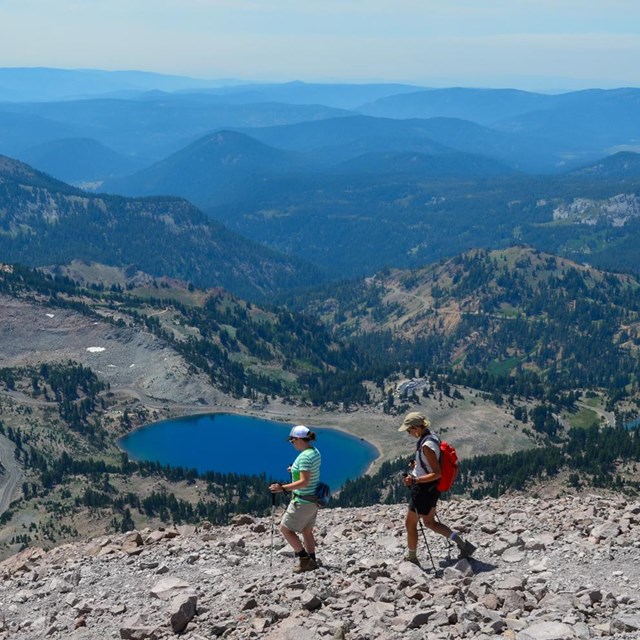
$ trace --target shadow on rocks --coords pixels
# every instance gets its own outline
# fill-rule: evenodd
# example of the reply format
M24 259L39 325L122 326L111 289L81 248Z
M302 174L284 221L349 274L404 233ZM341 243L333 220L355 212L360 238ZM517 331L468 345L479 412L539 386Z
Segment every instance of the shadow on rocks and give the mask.
M497 565L473 558L468 558L466 561L472 570L473 574L478 574L493 571L497 569ZM439 561L438 564L437 574L440 575L448 568L457 568L461 560L457 558L448 557ZM425 566L425 569L429 569L430 567Z

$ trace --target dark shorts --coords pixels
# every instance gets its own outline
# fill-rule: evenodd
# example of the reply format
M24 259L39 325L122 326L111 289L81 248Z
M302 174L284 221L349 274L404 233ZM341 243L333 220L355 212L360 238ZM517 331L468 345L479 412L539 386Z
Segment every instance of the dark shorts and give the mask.
M432 508L436 507L440 494L436 487L437 483L431 483L425 484L414 485L411 489L411 497L408 509L420 515L426 515L430 512Z

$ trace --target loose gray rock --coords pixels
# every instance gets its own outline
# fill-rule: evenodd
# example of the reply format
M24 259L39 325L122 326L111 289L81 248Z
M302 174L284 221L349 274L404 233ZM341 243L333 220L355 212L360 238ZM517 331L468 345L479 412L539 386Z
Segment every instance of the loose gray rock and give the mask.
M540 622L529 627L517 634L516 640L571 640L576 637L575 633L571 627L565 624L557 622Z
M640 635L640 613L636 614L619 614L614 617L611 622L611 628L612 632L638 632Z
M171 611L170 621L172 629L176 633L180 633L185 630L189 622L193 619L196 614L197 596L194 594L182 594L173 598L170 609Z
M161 580L153 586L150 592L152 596L165 601L171 600L175 596L190 588L189 583L179 578L173 577L169 577Z
M271 518L241 517L231 526L202 525L112 535L45 550L28 549L0 563L0 640L96 640L111 638L168 640L181 633L185 640L224 638L230 640L328 640L332 638L347 640L550 640L640 639L640 501L604 493L541 499L516 495L478 501L452 499L441 506L443 521L468 536L479 548L472 559L459 561L445 539L427 530L430 554L421 538L418 549L421 567L405 561L404 505L382 505L353 509L328 508L319 513L316 536L320 569L296 576L291 551L278 536L271 563L269 531Z

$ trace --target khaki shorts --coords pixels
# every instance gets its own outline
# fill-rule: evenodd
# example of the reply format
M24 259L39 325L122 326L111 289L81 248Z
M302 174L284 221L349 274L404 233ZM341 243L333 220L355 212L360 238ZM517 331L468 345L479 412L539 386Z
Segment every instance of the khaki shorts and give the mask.
M315 525L318 508L317 504L309 503L298 503L291 501L288 506L286 511L281 521L281 525L295 532L300 533L304 529Z

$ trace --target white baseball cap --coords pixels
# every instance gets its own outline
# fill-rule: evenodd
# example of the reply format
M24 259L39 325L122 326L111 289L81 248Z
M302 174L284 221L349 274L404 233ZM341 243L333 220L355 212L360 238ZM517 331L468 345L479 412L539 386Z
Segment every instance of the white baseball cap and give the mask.
M297 425L292 428L289 435L289 438L305 438L309 436L310 430L306 426L302 425Z

